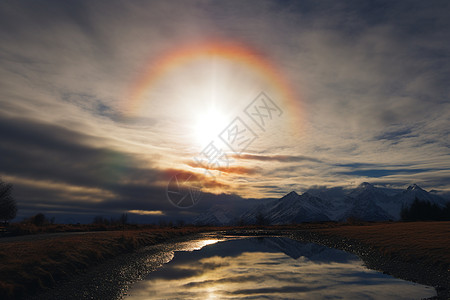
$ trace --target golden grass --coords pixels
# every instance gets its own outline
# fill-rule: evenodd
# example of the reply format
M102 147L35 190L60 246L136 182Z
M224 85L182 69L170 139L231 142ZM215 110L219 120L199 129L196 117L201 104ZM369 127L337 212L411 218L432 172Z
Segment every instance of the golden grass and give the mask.
M414 262L419 260L428 262L446 271L450 271L450 222L419 222L377 223L354 226L345 225L332 228L311 229L314 231L325 234L353 239L360 241L379 250L381 254L387 257L400 259L406 261Z
M66 278L89 267L100 263L106 259L132 250L141 246L154 244L175 237L214 229L202 228L185 228L175 229L168 228L164 229L149 229L101 232L52 237L29 241L0 242L0 299L16 298L28 293L34 293L47 287L51 287L57 279Z

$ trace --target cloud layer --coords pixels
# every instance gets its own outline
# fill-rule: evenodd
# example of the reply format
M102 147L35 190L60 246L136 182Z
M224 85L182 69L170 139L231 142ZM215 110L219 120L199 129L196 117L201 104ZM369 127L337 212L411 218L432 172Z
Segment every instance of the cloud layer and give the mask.
M204 191L253 198L278 197L291 190L304 190L313 185L347 186L366 181L400 187L415 182L427 189L450 191L450 117L449 64L450 4L446 1L373 1L369 3L326 1L279 2L275 1L170 1L134 2L52 1L29 2L1 1L0 10L0 177L14 184L21 218L39 211L86 220L97 214L111 215L127 211L162 213L146 215L155 218L162 215L172 218L190 217L213 204L207 201L190 211L179 211L167 201L165 191L169 178L177 172L189 174L198 182L203 180ZM258 138L240 157L229 151L227 155L232 159L228 168L211 168L222 171L218 178L203 178L204 174L191 160L206 146L195 142L195 125L202 113L201 109L212 104L230 121L236 116L243 116L243 110L259 91L273 92L275 87L244 66L224 59L194 61L172 69L165 76L150 85L137 110L129 105L131 92L145 71L156 66L159 56L185 45L213 39L240 42L261 53L281 71L297 94L295 106L301 109L301 116L294 114L284 100L275 95L274 99L284 112L283 117L265 132L257 131Z

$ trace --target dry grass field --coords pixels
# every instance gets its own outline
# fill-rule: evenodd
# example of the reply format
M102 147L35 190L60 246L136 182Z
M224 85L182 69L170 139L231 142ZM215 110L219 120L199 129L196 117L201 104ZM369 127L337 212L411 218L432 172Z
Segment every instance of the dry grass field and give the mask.
M53 286L56 281L100 263L111 257L136 249L141 246L150 245L172 238L208 230L207 228L188 228L170 229L172 228L116 231L92 232L81 234L74 234L50 236L46 238L39 238L44 235L33 236L40 239L0 242L0 299L16 298L24 294L25 290L29 293L33 293L44 288Z
M331 228L310 229L313 231L328 235L344 237L357 240L378 249L384 256L391 258L398 258L402 260L414 262L420 260L429 262L429 263L450 272L450 222L394 222L390 223L367 223L353 226L347 225L338 226Z

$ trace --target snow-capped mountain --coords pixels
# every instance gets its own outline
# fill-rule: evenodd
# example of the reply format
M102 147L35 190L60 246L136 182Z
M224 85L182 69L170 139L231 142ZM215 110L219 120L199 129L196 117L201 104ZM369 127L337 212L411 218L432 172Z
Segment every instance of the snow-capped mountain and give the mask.
M399 220L401 211L403 207L409 207L417 196L418 200L428 201L442 207L445 205L446 201L442 197L430 193L420 188L418 185L414 184L403 190L376 187L370 183L364 182L354 189L350 189L343 193L338 193L342 198L333 198L333 205L329 205L329 209L327 213L332 220L342 221L350 217L354 217L359 219L371 221L384 220ZM327 190L331 191L332 189L323 189L316 191L326 195Z
M442 208L446 203L445 199L437 195L432 194L424 190L417 185L413 184L403 191L393 196L393 201L395 209L395 216L394 214L395 219L399 219L401 210L404 207L409 207L413 203L416 198L422 201L427 201L433 204L435 204Z
M376 221L394 219L393 215L389 214L389 209L385 209L391 204L391 199L381 190L375 187L371 183L364 182L345 196L344 201L346 208L343 214L336 217L336 220L345 220L350 217L352 217L363 220L372 221Z
M261 206L258 206L243 214L241 217L245 222L250 224L258 222L258 217L262 216L265 220L271 224L282 224L317 221L325 221L330 220L325 213L326 207L322 200L307 193L300 195L293 191L280 199L273 201Z
M205 213L201 214L195 218L194 223L200 225L229 225L235 222L235 220L236 216L231 212L222 206L218 206L216 205L211 208Z
M352 217L363 220L371 221L394 220L399 220L402 208L410 206L416 198L423 201L428 201L441 207L445 206L446 200L440 196L427 192L415 184L402 191L376 187L370 183L364 182L354 189L334 188L313 188L300 195L293 191L279 199L263 203L252 207L240 215L231 213L222 208L216 207L199 216L196 222L203 224L226 225L236 223L238 219L247 224L265 223L280 224L331 220L342 221Z
M446 203L445 199L439 196L435 195L432 194L424 190L417 185L413 184L399 194L398 197L401 200L402 204L407 206L411 205L415 198L417 198L423 201L428 201L432 203L434 203L441 207L445 205Z

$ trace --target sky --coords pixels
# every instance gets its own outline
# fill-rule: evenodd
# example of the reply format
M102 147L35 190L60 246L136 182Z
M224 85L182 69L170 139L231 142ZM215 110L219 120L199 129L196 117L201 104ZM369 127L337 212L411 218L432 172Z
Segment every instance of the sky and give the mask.
M450 3L446 1L0 1L0 178L13 184L21 219L41 211L63 222L86 222L96 215L112 216L127 212L132 215L151 218L192 218L219 200L235 205L249 199L278 198L293 190L300 192L312 187L353 187L365 181L381 186L403 189L414 182L428 190L450 192L450 91L448 83L450 79ZM192 204L181 208L188 198L178 198L176 180L191 191ZM201 196L192 198L192 191Z

